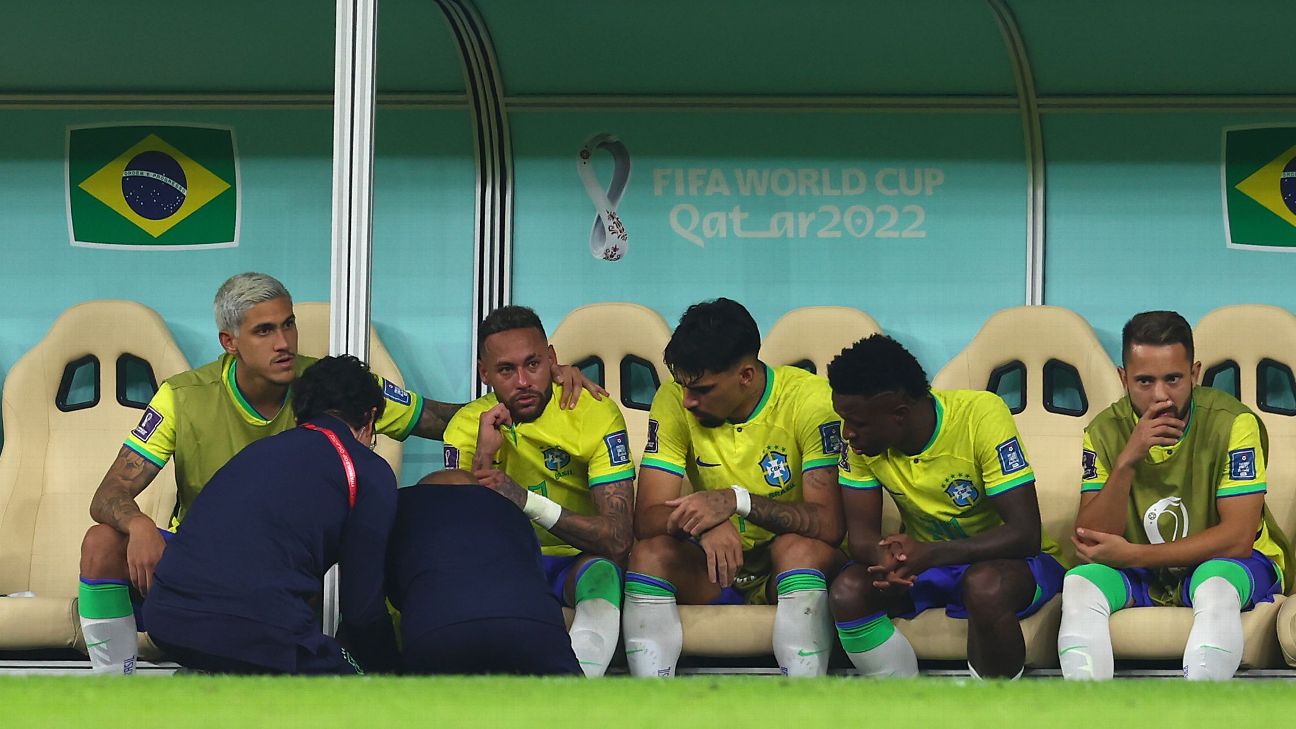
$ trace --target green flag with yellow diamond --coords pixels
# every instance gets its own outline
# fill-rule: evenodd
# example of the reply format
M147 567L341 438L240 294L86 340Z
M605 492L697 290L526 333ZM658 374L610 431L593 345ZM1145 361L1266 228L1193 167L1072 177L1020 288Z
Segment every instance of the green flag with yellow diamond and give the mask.
M240 197L233 131L223 127L159 125L71 127L68 131L67 160L69 227L73 245L98 247L159 248L232 247L238 243Z
M1229 247L1296 251L1296 125L1224 129L1223 177L1226 232Z

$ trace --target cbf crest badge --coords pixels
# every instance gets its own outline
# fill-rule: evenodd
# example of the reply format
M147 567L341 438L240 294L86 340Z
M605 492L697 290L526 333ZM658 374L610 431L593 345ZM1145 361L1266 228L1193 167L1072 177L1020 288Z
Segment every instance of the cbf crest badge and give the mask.
M545 467L552 471L559 471L570 463L571 458L569 454L561 448L556 447L552 447L542 451Z
M955 505L961 508L967 508L975 504L978 499L980 494L974 486L971 481L964 479L956 479L947 486L945 491Z
M759 463L766 481L769 485L780 488L786 486L791 480L791 471L786 454L771 450L766 453Z

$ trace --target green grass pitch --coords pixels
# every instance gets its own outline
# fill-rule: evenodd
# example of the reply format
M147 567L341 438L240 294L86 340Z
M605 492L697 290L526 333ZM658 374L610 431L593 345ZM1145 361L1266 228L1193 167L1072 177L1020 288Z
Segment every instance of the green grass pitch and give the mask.
M1057 727L1160 729L1216 726L1225 729L1279 727L1296 717L1296 682L1241 679L1223 684L1191 684L1174 680L1120 680L1104 684L1071 684L1055 679L979 683L961 679L927 678L910 681L868 681L847 678L789 681L774 677L684 677L671 681L634 680L622 677L597 680L518 678L391 678L325 679L182 676L125 679L82 677L0 677L0 709L6 727L126 727L133 728L354 727L577 727L620 728L733 727L962 729L976 727L1049 729Z

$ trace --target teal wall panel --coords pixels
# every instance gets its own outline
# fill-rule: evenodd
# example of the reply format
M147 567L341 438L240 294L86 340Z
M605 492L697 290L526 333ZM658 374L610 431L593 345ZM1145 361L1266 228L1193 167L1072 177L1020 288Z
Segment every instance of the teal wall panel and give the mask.
M70 0L56 3L6 3L0 10L0 25L8 31L0 48L0 92L59 93L331 92L334 84L335 4L310 0L281 0L270 3L253 0L228 0L217 3L172 2L168 0L138 0L127 3ZM378 5L378 88L382 91L463 92L464 84L459 50L436 3L411 0L386 0Z
M1026 41L1038 91L1042 95L1100 94L1291 94L1294 90L1289 71L1292 57L1290 35L1296 20L1296 4L1286 0L1242 0L1226 3L1213 0L1085 0L1008 0Z
M807 305L846 305L861 308L908 345L932 374L964 346L986 317L999 308L1024 303L1026 182L1019 122L1015 115L796 114L761 113L517 113L512 120L517 175L514 300L536 307L551 328L575 307L591 302L625 300L651 306L673 323L689 303L725 294L746 303L765 332L786 310ZM577 152L592 133L617 133L631 151L631 180L618 211L630 234L629 251L620 262L596 261L587 247L595 211L577 173ZM770 175L770 187L760 196L735 177ZM594 163L605 186L609 177L610 156L599 151ZM736 232L770 231L773 225L777 237L742 237ZM904 170L912 195L900 191L897 175ZM874 219L870 229L864 213L854 206L866 207ZM930 169L932 187L914 183L926 177ZM734 226L732 212L747 216ZM837 212L852 220L834 221ZM823 186L824 170L833 183ZM861 185L859 194L843 194Z
M912 0L903 3L850 0L710 0L701 3L688 0L577 0L559 3L538 3L525 0L482 0L477 2L497 47L507 94L776 94L799 95L838 94L1014 94L1013 74L998 26L986 3Z
M1048 169L1046 303L1072 308L1088 319L1113 357L1119 358L1120 329L1131 314L1150 309L1176 309L1193 324L1211 309L1230 304L1265 303L1296 310L1296 254L1226 248L1221 189L1222 130L1226 126L1281 123L1296 124L1296 114L1150 114L1049 115L1044 124Z

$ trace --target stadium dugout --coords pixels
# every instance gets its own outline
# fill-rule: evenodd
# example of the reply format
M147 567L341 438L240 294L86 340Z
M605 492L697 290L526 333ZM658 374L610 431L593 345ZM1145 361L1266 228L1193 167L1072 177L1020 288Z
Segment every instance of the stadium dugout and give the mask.
M1296 111L1289 60L1296 5L1287 1L1086 3L1002 0L920 3L822 0L754 5L743 0L536 3L517 0L386 2L183 3L143 0L135 3L9 3L0 106L0 381L0 634L0 672L84 672L75 606L77 544L89 523L84 504L158 381L214 356L209 293L234 272L262 269L284 280L299 302L303 353L353 353L421 393L459 403L484 394L475 374L476 323L498 306L525 303L551 324L557 354L608 388L625 413L635 459L646 441L651 393L670 377L660 355L686 304L725 295L745 304L759 323L769 364L796 364L821 374L836 350L872 330L905 342L937 385L995 390L1008 402L1037 470L1045 527L1064 548L1077 497L1074 446L1087 420L1120 394L1113 380L1122 323L1137 310L1175 309L1195 326L1204 384L1235 394L1258 414L1271 438L1268 505L1289 536L1296 535L1295 257ZM769 672L770 611L746 607L687 607L684 672ZM1184 613L1126 611L1112 621L1119 675L1172 675ZM1245 676L1296 676L1296 607L1283 598L1246 616ZM929 674L960 670L964 636L942 615L902 623ZM443 466L439 443L383 441L380 449L406 485ZM1056 675L1048 644L1058 616L1048 607L1031 622L1029 675ZM174 508L174 480L166 469L144 494L148 515L164 521ZM324 627L334 630L331 590Z

